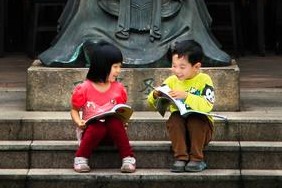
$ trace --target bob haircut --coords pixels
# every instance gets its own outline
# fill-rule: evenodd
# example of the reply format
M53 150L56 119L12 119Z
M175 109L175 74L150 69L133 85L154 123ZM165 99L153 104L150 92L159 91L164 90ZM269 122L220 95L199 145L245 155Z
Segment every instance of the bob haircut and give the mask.
M107 82L108 77L110 74L112 65L116 63L122 63L123 61L123 57L121 52L117 47L110 43L105 41L100 41L96 43L95 43L91 41L86 41L83 45L84 55L87 62L90 66L86 78L94 82L103 82L103 83Z
M171 48L168 53L168 57L172 62L172 56L176 54L180 57L186 57L190 64L194 65L199 62L201 63L204 57L203 49L202 48L200 44L193 40L182 40L184 41L175 42L171 47Z

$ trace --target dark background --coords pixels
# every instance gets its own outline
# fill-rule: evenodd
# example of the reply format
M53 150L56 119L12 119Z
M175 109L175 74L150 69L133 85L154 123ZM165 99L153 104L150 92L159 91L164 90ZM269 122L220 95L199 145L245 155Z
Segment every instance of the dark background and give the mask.
M206 0L210 14L213 19L212 30L215 37L222 46L222 49L229 53L232 56L242 56L248 54L252 54L265 55L264 52L261 52L258 45L258 22L263 22L264 26L265 52L278 54L282 53L281 46L281 38L282 32L281 28L282 22L282 0L235 0L236 4L235 8L236 30L237 38L235 47L232 30L232 26L231 11L229 6L222 6L219 2L227 2L233 0ZM32 27L33 9L33 0L0 0L0 31L2 27L2 48L0 45L0 52L2 50L2 55L9 53L24 53L30 56L35 56L49 47L52 40L56 35L56 30L52 31L38 32L36 39L36 50L34 54L29 51L28 43L30 42L30 32ZM63 9L60 7L53 6L55 7L47 7L40 9L39 23L56 27L58 19ZM263 1L264 11L264 16L262 20L258 21L257 15L257 1Z

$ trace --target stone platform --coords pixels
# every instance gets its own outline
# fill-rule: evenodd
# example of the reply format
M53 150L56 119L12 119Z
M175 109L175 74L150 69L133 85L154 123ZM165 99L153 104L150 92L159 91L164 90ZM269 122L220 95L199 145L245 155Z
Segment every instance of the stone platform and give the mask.
M34 62L33 65L28 68L27 75L27 82L26 109L29 111L68 111L70 108L70 99L73 88L77 83L81 82L85 79L88 69L89 68L56 68L46 67ZM146 102L146 97L153 87L161 84L163 80L171 74L170 68L123 68L122 72L119 79L124 84L127 89L128 95L128 104L132 106L135 111L146 111L150 110ZM232 65L224 67L210 67L202 68L201 71L210 75L213 80L215 88L216 100L214 111L239 111L240 92L239 87L239 68L235 61Z

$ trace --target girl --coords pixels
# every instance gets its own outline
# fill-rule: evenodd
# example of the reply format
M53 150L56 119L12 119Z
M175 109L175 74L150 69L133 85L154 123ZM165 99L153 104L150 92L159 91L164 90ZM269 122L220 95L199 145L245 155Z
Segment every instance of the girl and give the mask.
M97 111L112 108L114 105L127 102L127 94L123 85L116 80L121 71L121 68L123 59L121 51L113 45L107 42L103 41L96 43L88 41L84 43L85 59L90 65L85 81L75 87L72 95L71 102L72 105L71 114L72 119L75 123L83 132L78 150L75 155L74 162L74 170L78 172L89 172L90 168L88 164L88 161L93 151L99 144L103 140L107 137L111 138L111 139L117 147L122 161L121 172L126 172L131 173L135 171L136 165L136 161L125 130L123 122L119 119L113 116L108 116L102 119L96 121L92 124L88 126L85 125L85 121ZM80 117L79 111L82 110L82 120Z

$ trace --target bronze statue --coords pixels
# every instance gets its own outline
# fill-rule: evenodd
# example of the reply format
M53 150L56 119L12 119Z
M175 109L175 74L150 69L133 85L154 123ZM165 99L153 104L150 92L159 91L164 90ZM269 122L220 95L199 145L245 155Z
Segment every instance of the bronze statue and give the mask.
M39 59L47 66L54 66L75 67L88 66L84 64L83 43L88 40L96 42L102 39L112 43L119 47L123 53L126 67L168 67L169 63L166 57L167 52L173 44L177 41L189 39L194 39L202 45L206 57L204 61L204 66L223 66L230 65L231 60L229 55L219 49L219 45L210 30L211 19L206 7L204 0L68 0L68 1L58 23L59 32L52 44L51 47L39 55Z

